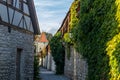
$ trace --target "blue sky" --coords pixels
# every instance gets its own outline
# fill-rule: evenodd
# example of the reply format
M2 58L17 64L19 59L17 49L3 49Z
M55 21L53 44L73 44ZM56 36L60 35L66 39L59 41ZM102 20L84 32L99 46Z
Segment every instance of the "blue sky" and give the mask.
M69 9L71 4L73 1L74 0L34 0L35 5L37 14L40 27L41 31L43 31L48 32L53 34L56 33L56 32L59 28L61 26L62 22L66 15Z

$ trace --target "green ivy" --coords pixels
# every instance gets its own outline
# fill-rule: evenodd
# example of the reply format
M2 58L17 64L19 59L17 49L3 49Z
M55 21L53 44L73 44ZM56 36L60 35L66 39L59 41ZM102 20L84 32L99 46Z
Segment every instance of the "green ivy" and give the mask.
M62 46L61 34L59 31L51 40L50 42L51 52L56 65L56 74L63 74L64 72L64 63L65 51L63 45Z
M74 40L73 42L74 39L72 37L73 33L73 29L76 25L77 27L77 25L79 21L78 17L77 16L78 14L77 9L79 6L79 4L80 0L75 0L72 4L70 10L70 20L69 27L70 25L69 30L68 32L64 34L63 40L66 44L65 43L66 47L67 51L66 49L67 53L67 57L69 60L71 55L70 52L70 46L74 44Z
M76 27L78 24L80 20L79 18L79 14L77 10L78 7L80 7L79 3L80 5L80 0L74 0L74 1L71 6L70 11L70 31L72 35L73 39L72 37L72 41L73 45L74 43L76 40L75 41L76 37L77 36L73 36L74 34L74 32L76 32L75 35L77 33L76 30L77 32Z
M70 28L69 26L69 31L68 32L64 34L64 38L63 38L65 42L71 44L75 44L72 42L74 42L72 38L71 39L73 32L72 31L74 27L76 27L79 21L78 16L77 7L78 9L80 0L75 0L72 4L70 8L70 20L69 24Z
M70 21L71 19L70 24L70 30L71 30L78 24L79 20L77 16L78 14L77 9L79 5L77 4L81 1L79 0L75 0L72 4L70 10Z
M63 40L65 43L67 56L68 61L70 58L70 47L72 43L73 45L73 43L70 37L70 33L65 33L63 39Z
M64 42L70 44L72 43L72 41L70 37L70 33L68 32L69 33L65 33L63 39Z
M83 57L87 58L88 66L88 80L120 80L120 0L81 0L80 3L80 7L79 22L73 29L73 36L76 49Z

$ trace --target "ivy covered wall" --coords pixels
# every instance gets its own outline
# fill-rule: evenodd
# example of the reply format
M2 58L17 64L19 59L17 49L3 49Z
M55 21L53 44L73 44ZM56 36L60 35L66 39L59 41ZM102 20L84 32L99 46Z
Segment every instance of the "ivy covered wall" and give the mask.
M73 27L74 29L77 25L79 21L78 14L77 8L78 9L79 8L79 4L80 0L75 0L72 4L70 8L70 21L68 25L69 25L69 31L68 29L67 33L65 33L63 38L66 43L70 44L74 44L74 42L72 38L71 37L72 35L71 34L73 31Z
M79 6L79 4L80 0L75 0L72 4L70 8L70 14L68 15L70 18L70 22L68 22L68 28L69 30L64 34L63 39L63 40L65 43L67 51L67 53L68 57L67 55L68 59L70 59L70 45L73 45L74 43L73 39L74 40L72 37L72 34L70 33L73 33L73 29L76 25L77 27L78 21L79 23L79 18L77 16L78 14L77 9Z
M83 55L83 57L87 58L88 66L88 80L120 80L120 0L80 0L80 9L79 20L80 20L78 24L73 30L73 35L75 46L77 50L77 51Z
M72 4L70 8L70 30L72 30L72 28L76 26L78 24L79 20L77 16L78 14L77 9L79 8L79 4L80 0L75 0Z

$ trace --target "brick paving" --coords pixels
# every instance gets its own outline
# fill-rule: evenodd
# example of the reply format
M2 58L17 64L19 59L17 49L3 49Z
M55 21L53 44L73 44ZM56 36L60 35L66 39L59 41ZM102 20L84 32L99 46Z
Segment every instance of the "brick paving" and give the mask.
M41 80L71 80L69 79L63 75L55 75L55 73L51 71L49 71L43 68L40 68L40 76Z

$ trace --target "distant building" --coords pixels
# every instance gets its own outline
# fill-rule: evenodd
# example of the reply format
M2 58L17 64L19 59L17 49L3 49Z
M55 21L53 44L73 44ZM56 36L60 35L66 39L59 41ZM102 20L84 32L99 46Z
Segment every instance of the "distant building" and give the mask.
M52 56L50 46L49 44L46 48L47 52L47 54L46 54L44 63L45 63L44 67L49 70L56 72L56 67L55 62Z
M39 56L39 61L40 59L39 64L39 65L43 65L43 60L45 59L42 57L46 55L46 46L48 45L48 41L46 37L46 33L44 32L42 32L41 35L36 35L35 38L34 47L35 45L35 55L38 56Z
M38 23L36 14L34 5L33 0L0 0L0 80L33 80L33 76L34 72L33 68L34 54L34 48L33 44L34 40L34 34L40 34L39 26Z
M62 24L58 30L57 32L61 32L62 33L62 37L63 37L65 33L69 32L70 28L70 24L69 26L70 20L70 11L68 11L68 12L62 23Z
M49 46L49 41L52 37L52 34L43 32L42 31L41 35L36 35L35 38L35 43L34 41L35 48L35 52L37 56L39 56L40 61L39 61L41 66L47 68L49 70L55 71L55 66L56 68L55 63L51 54L50 45Z
M35 42L34 43L36 51L35 49L36 56L37 55L41 56L39 55L41 55L41 51L45 48L46 48L46 47L48 44L48 40L47 40L45 32L42 32L41 35L36 35L35 38Z

